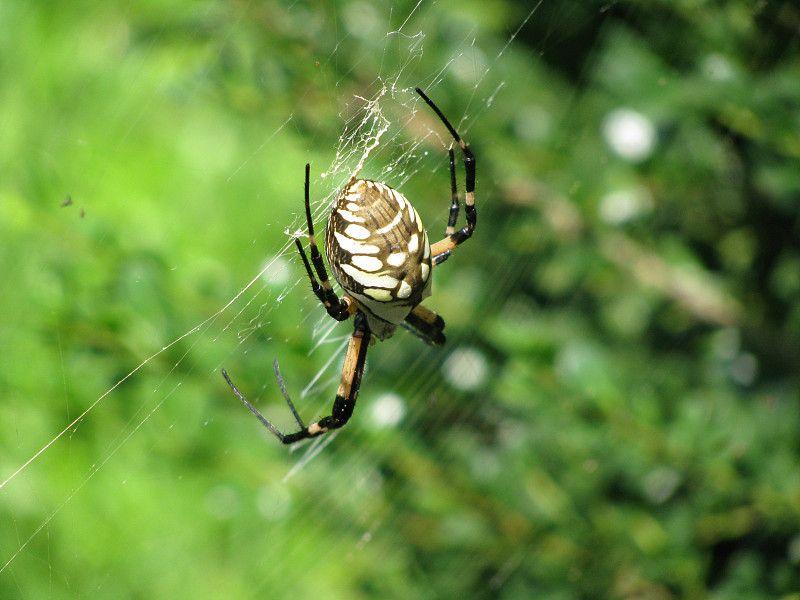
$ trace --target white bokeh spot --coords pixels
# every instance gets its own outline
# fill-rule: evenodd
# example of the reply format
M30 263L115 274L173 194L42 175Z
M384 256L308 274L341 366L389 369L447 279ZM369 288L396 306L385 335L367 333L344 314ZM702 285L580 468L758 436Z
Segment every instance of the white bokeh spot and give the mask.
M406 403L404 399L396 393L391 392L387 392L375 398L370 404L369 417L374 427L383 429L396 427L403 419L406 413Z
M285 256L278 256L269 258L262 267L262 276L265 282L273 286L283 286L288 284L295 276L295 268Z
M598 211L600 219L607 223L615 225L623 224L651 211L653 206L653 197L646 188L629 188L613 190L604 195L600 200Z
M602 121L602 131L603 137L609 147L619 156L627 161L635 163L644 161L652 154L657 138L655 127L649 119L640 113L628 108L618 108L609 113Z
M443 365L443 373L445 378L454 388L466 391L473 390L481 386L486 379L488 371L487 361L483 353L474 348L465 347L454 350Z

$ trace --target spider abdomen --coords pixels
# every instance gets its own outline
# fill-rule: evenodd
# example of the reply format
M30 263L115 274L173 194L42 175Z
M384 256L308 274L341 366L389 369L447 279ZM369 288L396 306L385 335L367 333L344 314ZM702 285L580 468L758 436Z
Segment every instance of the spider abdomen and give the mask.
M356 178L344 189L332 209L325 236L325 251L334 276L344 290L358 300L365 310L372 331L380 340L389 337L412 309L430 294L431 254L428 236L417 212L402 194L382 183Z

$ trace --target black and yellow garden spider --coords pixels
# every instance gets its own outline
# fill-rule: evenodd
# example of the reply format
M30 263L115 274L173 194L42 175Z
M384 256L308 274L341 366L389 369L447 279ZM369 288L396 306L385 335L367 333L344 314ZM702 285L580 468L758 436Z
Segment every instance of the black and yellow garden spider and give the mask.
M341 378L331 414L308 426L304 425L289 396L275 360L274 367L281 390L300 430L289 434L282 433L255 408L234 385L223 368L222 375L235 394L282 443L289 444L342 427L353 413L364 369L367 350L373 336L380 340L389 339L400 324L432 346L445 343L443 318L420 303L431 293L431 268L444 262L452 250L472 235L476 222L474 199L476 164L474 155L441 111L418 87L417 92L439 117L463 152L465 168L465 205L466 225L456 231L459 208L453 147L448 150L452 201L444 238L432 245L417 212L403 195L383 183L352 177L339 196L330 213L325 236L325 252L331 269L344 294L340 299L333 290L314 235L309 196L309 163L305 168L305 207L309 238L310 262L299 239L295 241L315 294L331 317L340 322L354 315L354 328L345 357Z

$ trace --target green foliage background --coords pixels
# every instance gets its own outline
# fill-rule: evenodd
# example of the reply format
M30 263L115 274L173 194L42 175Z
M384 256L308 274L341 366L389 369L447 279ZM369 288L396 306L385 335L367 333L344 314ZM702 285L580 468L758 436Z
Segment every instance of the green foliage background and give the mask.
M800 598L800 455L798 421L800 341L800 10L791 2L451 2L39 2L0 3L0 480L0 598L77 598ZM447 319L448 347L430 350L405 334L373 347L355 418L324 449L285 478L304 457L277 445L231 395L218 372L223 365L266 414L289 426L269 364L276 357L304 416L327 410L338 376L335 362L306 399L299 392L335 353L335 345L312 351L323 316L290 252L288 290L259 282L222 310L288 241L301 207L303 163L319 174L331 162L357 96L369 97L386 81L399 87L384 100L397 125L414 84L423 86L463 130L478 157L478 231L437 273L432 306ZM445 147L433 144L401 181L436 238L447 218ZM635 110L655 126L656 146L643 161L624 160L603 139L604 123L619 108ZM477 389L459 390L442 374L452 353L467 350L487 362L487 377ZM370 401L391 391L406 400L407 414L398 428L380 429L370 416ZM438 125L422 110L391 142L402 146ZM317 176L311 186L331 192Z

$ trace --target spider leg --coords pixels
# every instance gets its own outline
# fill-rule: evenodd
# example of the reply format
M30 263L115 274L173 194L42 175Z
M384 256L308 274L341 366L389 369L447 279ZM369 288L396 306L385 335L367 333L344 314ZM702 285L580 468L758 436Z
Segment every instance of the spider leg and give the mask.
M358 310L358 303L346 293L340 300L333 290L320 252L316 243L310 206L309 189L310 164L307 163L305 169L305 208L309 238L311 261L307 257L299 238L295 238L295 242L312 285L312 290L326 309L329 315L338 321L344 321Z
M454 152L452 146L448 149L449 159L449 168L452 200L445 235L448 238L454 235L460 207L458 196L455 166ZM438 254L434 253L432 261L434 266L441 264L450 256L452 250L447 250Z
M460 147L464 156L465 174L465 207L466 225L459 230L455 230L454 212L457 219L458 210L451 206L450 218L445 238L431 246L433 264L437 265L446 260L452 250L465 241L470 238L475 228L477 215L474 200L476 168L476 159L469 147L462 139L448 120L441 111L427 96L420 88L416 88L417 92L436 114L449 131L455 141ZM454 163L451 158L451 188L455 194L455 187L453 183L455 178Z
M285 439L285 436L252 405L233 383L224 368L221 373L228 384L237 397L243 402L267 429L282 441ZM278 369L277 359L274 364L279 383L284 394L286 400L293 414L301 429L305 427L287 393L282 379Z
M448 149L449 159L449 166L451 189L452 202L449 214L448 222L445 233L446 236L452 236L455 232L455 226L457 222L460 207L458 195L457 186L455 167L454 151L452 146Z
M444 344L446 340L443 330L445 326L444 320L435 312L421 305L417 305L405 319L401 326L430 345L438 346Z
M296 433L286 434L282 433L255 408L239 391L231 381L226 372L222 371L223 376L237 397L248 407L264 426L284 444L288 445L307 438L315 437L342 426L347 423L353 412L356 402L365 365L367 350L370 344L371 333L363 316L359 313L355 322L355 329L350 339L344 363L340 382L332 409L331 414L308 426L304 425L291 400L279 371L277 361L274 364L277 378L285 399L300 429Z

